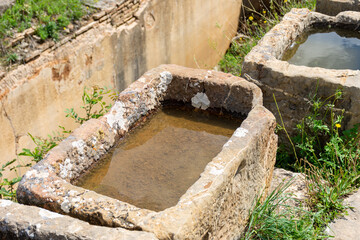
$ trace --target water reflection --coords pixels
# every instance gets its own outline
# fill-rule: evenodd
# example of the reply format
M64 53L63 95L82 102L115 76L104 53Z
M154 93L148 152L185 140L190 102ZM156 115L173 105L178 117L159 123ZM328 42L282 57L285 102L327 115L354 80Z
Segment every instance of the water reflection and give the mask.
M355 31L335 29L326 30L322 29L313 29L306 32L295 40L295 42L285 53L282 59L292 64L313 67L320 67L330 69L350 69L355 70L360 69L360 36L359 32Z
M139 207L158 211L175 205L179 199L185 192L198 178L208 162L220 152L222 148L234 131L241 123L240 119L229 119L190 110L180 110L172 108L166 108L156 114L142 126L136 129L127 136L102 163L90 173L85 176L78 185L97 192L135 205Z

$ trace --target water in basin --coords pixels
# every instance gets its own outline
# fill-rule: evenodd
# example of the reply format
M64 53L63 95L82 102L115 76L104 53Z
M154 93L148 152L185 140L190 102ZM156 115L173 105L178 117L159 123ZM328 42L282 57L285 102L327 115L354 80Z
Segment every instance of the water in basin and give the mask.
M354 30L340 29L335 28L329 29L314 28L306 31L296 39L294 43L287 50L283 56L283 60L287 61L292 64L313 67L320 67L330 69L350 69L355 70L360 69L360 33Z
M174 206L186 191L200 176L208 162L217 155L236 129L241 123L241 119L214 115L209 113L196 111L186 108L164 107L143 124L130 132L101 163L80 179L77 185L134 205L138 207L158 211Z

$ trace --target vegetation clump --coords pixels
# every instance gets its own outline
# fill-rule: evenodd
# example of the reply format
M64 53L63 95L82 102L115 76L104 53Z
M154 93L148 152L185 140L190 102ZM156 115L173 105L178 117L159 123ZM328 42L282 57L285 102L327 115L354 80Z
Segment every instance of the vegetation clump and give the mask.
M281 21L281 18L293 8L307 8L311 10L315 9L316 0L270 0L268 6L260 0L263 9L261 11L257 11L254 7L244 9L239 25L238 34L232 41L230 47L223 58L219 63L220 70L237 76L241 76L242 65L244 58L265 34L273 27Z
M343 199L360 187L359 177L360 173L359 155L360 151L358 125L349 130L344 130L343 124L344 120L343 111L335 109L335 103L343 97L340 89L327 99L317 97L316 92L310 97L312 109L309 113L296 127L297 135L289 137L283 123L278 125L278 130L284 132L288 137L289 143L281 143L278 150L276 166L282 167L304 173L308 196L307 200L298 204L299 206L288 205L288 200L298 201L284 191L291 185L291 181L280 186L263 201L260 195L250 213L250 219L242 239L323 239L329 237L324 231L330 221L344 213L348 207L344 205ZM270 1L269 7L263 4L263 10L246 9L246 13L239 29L238 35L234 38L230 47L219 64L220 70L239 76L241 75L241 68L244 58L265 34L274 26L281 21L282 17L293 8L308 8L312 11L315 7L315 1L297 0L284 0L280 1ZM281 109L278 110L281 118Z
M10 8L5 11L0 17L0 40L13 35L15 32L21 32L33 26L36 26L36 33L41 39L45 40L49 38L56 40L58 40L59 32L63 30L74 20L78 20L86 14L86 9L83 5L81 0L16 0L16 3Z
M26 55L23 51L31 51L37 49L37 45L41 44L47 40L59 41L61 37L77 29L81 24L81 20L85 18L95 10L87 7L82 0L16 0L14 4L2 14L0 16L0 61L4 69L25 59ZM26 29L25 39L21 40L17 40L18 34L24 32Z
M8 199L16 202L16 192L15 185L21 180L21 176L19 176L19 170L22 168L27 168L32 166L32 163L36 163L42 160L49 151L60 143L68 134L72 132L71 130L66 130L64 127L60 126L61 131L53 134L45 138L34 136L29 133L28 134L33 142L36 146L32 149L28 149L24 148L18 155L18 158L9 161L0 168L0 199ZM80 107L85 110L85 115L79 114L73 108L69 109L66 109L67 117L74 119L76 123L82 123L93 118L98 118L102 116L110 110L112 105L105 102L104 98L108 97L112 100L116 99L117 95L113 90L109 90L105 87L94 86L90 88L85 87L83 93L82 99L84 105ZM13 179L3 178L3 172L6 171L15 172L17 176ZM21 156L29 157L24 161L19 158Z

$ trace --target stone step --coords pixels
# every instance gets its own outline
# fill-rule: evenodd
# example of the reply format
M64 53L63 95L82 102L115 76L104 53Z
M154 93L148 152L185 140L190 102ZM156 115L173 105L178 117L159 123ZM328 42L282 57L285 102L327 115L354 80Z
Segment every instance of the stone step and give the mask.
M72 239L115 240L119 239L126 240L141 240L146 239L153 240L157 239L154 234L141 231L131 231L120 228L113 228L91 225L88 223L71 217L46 210L42 208L31 206L22 205L8 200L0 200L0 239L11 239L15 240L32 239L42 240L55 239Z

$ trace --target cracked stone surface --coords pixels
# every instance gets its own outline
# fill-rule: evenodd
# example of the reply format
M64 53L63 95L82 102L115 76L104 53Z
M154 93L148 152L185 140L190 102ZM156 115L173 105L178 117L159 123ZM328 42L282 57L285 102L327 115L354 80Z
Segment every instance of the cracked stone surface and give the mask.
M0 238L4 240L25 240L29 239L39 240L60 239L69 240L116 240L120 239L125 240L141 240L146 239L153 240L157 239L154 234L140 231L131 231L120 228L113 228L89 225L89 223L64 215L49 211L45 209L32 206L23 205L6 200L0 200Z
M17 190L17 201L30 205L35 205L99 225L151 232L161 239L198 239L206 236L210 239L235 238L240 235L246 224L250 207L258 193L269 187L275 161L277 142L277 136L274 132L276 124L274 116L262 105L262 93L256 85L234 75L213 71L187 68L174 65L163 65L146 73L122 92L110 111L101 118L88 121L78 128L66 139L50 151L44 159L25 174ZM229 140L223 147L221 152L207 164L199 179L193 184L174 206L159 212L142 209L127 203L72 185L77 178L94 164L139 120L149 112L159 107L162 100L174 100L190 103L193 97L205 91L207 97L199 107L220 108L247 116Z

